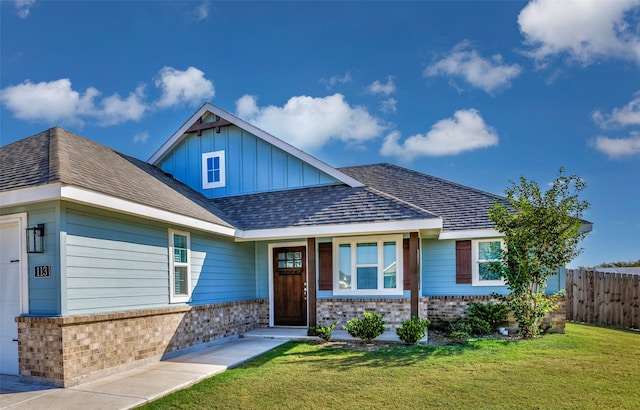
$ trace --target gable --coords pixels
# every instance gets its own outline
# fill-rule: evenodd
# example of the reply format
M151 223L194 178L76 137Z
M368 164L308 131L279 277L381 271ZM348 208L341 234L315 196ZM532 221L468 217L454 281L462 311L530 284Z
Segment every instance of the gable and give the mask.
M360 182L277 138L238 118L210 104L206 104L191 117L148 161L207 197L214 198L309 187L345 184L352 186L363 186Z

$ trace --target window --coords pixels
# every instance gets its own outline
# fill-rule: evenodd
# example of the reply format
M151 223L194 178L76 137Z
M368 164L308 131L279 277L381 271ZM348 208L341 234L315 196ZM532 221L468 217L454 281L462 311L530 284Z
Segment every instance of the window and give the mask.
M393 236L334 239L333 243L334 265L334 294L355 294L372 295L376 294L397 295L403 295L402 260L402 235Z
M190 237L189 233L169 230L169 240L170 282L170 303L185 302L191 298L191 278L190 255Z
M492 263L500 260L500 255L498 250L503 247L503 241L499 239L490 239L486 240L474 240L472 250L472 284L475 286L501 286L505 285L504 281L500 275L491 271L488 266Z
M224 151L216 151L202 154L202 183L203 189L223 187L226 185L225 174L225 155Z

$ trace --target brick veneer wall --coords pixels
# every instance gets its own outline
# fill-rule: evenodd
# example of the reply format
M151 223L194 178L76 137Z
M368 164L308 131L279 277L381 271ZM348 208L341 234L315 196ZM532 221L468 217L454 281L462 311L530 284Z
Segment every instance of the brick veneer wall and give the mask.
M363 318L363 311L373 311L379 314L385 313L386 331L394 331L400 324L404 320L410 318L411 309L410 304L410 300L405 298L380 298L374 299L360 298L336 299L318 299L316 307L317 323L327 325L335 321L337 322L337 328L341 330L348 320L358 317Z
M20 376L26 379L31 379L62 387L69 387L138 365L142 362L158 360L175 355L180 351L200 345L210 344L224 337L237 335L257 327L268 326L269 305L266 299L193 306L182 306L136 311L62 317L18 317L18 344Z
M496 303L500 301L490 296L433 296L423 300L427 304L428 317L431 321L431 327L445 327L451 322L467 317L466 310L468 304L474 302L491 302ZM548 314L543 321L547 326L551 326L550 332L564 333L566 320L566 296L562 296L557 302L559 306L557 310ZM508 327L513 328L517 328L517 324L512 316L510 316Z
M395 331L402 321L410 318L411 311L410 306L410 300L406 298L381 298L375 299L355 298L347 299L317 299L317 323L327 325L336 320L337 328L341 329L349 320L355 317L363 317L363 311L373 311L379 314L385 313L386 331ZM419 299L419 317L431 319L431 327L446 327L449 323L466 317L466 309L468 304L474 302L498 302L498 300L488 296L434 296ZM564 333L566 318L566 297L562 297L559 301L559 309L548 315L543 322L552 326L551 332ZM516 328L517 324L511 316L508 327Z

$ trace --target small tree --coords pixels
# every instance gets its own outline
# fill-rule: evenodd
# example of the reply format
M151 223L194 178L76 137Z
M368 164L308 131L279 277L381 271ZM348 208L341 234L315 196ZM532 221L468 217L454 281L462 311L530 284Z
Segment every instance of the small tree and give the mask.
M493 264L490 268L503 277L510 292L507 301L520 328L520 332L523 337L532 337L540 333L542 320L547 313L556 309L555 298L544 297L548 278L577 256L582 250L577 247L579 242L588 232L580 229L584 222L580 219L583 213L589 206L588 202L579 199L578 195L586 186L584 181L575 175L564 176L562 167L557 178L546 192L542 193L537 183L521 177L518 186L512 181L505 191L510 207L496 202L489 212L489 218L496 223L496 229L504 234L505 248L495 250L501 254L501 261Z

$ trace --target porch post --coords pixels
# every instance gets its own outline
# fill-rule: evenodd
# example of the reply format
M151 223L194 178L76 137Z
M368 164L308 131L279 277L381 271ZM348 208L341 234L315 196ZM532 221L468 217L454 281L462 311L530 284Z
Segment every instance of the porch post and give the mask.
M410 290L411 317L419 317L419 283L420 279L419 270L419 263L418 259L419 255L419 243L418 232L411 232L409 240L409 251L410 255L409 258Z
M307 290L308 312L308 327L316 326L317 322L316 303L316 260L316 251L315 238L308 238L307 243L307 282L306 286ZM314 332L309 332L310 335Z

